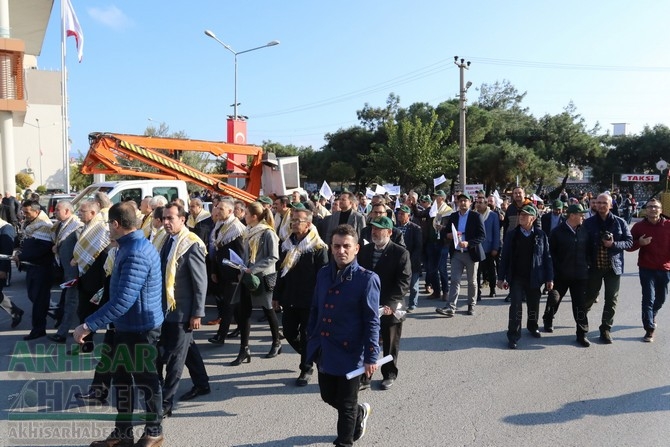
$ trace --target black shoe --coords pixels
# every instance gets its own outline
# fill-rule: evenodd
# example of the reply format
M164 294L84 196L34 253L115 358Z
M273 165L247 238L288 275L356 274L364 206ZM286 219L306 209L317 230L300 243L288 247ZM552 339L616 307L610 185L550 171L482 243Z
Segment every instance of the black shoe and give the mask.
M509 341L508 344L509 349L517 349L517 343L514 341Z
M607 330L603 331L601 331L600 336L600 340L605 344L612 344L613 342L613 340L609 331Z
M23 337L23 340L28 341L37 339L46 336L46 331L39 331L33 332L32 330L29 334Z
M66 342L67 338L64 336L62 336L57 334L53 334L46 337L50 340L56 343L57 343L61 344Z
M75 393L74 397L77 399L88 402L97 402L104 403L108 396L108 389L91 388L87 393Z
M370 378L365 377L361 379L359 386L359 391L361 391L366 390L370 388L371 380Z
M381 382L380 387L381 390L388 390L392 387L394 383L394 379L392 378L389 378L385 379Z
M172 416L173 408L172 404L171 404L168 402L163 402L162 406L163 412L163 418L171 417Z
M86 342L82 344L74 346L71 350L66 351L66 355L72 356L76 356L81 354L85 354L93 352L94 348L94 346L93 342Z
M496 297L496 294L494 289L491 289L489 296L490 297Z
M554 329L552 325L550 324L546 324L545 322L544 328L544 332L551 333L555 332L554 331Z
M12 313L12 319L11 328L13 329L15 328L21 323L24 312L23 310L19 308L15 308Z
M530 334L535 338L541 338L541 333L537 329L535 330L529 330Z
M470 305L468 306L467 315L474 316L475 314L474 306L472 305Z
M313 373L310 369L309 371L302 371L299 376L296 380L296 386L302 387L307 386L311 379Z
M179 401L186 401L191 400L199 396L204 395L210 394L211 390L209 386L205 387L198 387L194 386L191 390L179 397Z
M240 329L239 327L228 333L227 337L233 337L231 338L238 337L240 334Z
M228 365L233 366L238 366L242 363L244 362L246 363L250 363L251 358L249 348L247 347L241 347L237 358Z
M216 334L215 336L208 339L208 342L213 344L224 345L226 337L220 334Z
M273 358L278 356L282 351L282 346L280 342L276 342L278 343L273 344L270 351L269 352L265 357L266 358Z
M585 347L585 348L590 346L591 344L588 339L584 336L577 336L577 342L580 346Z

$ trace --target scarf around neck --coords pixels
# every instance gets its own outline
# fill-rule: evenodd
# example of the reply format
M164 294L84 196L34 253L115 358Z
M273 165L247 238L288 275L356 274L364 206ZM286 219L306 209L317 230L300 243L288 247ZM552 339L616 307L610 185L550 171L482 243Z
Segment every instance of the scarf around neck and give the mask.
M189 250L192 245L197 244L203 251L206 255L207 250L204 243L195 233L191 232L187 226L184 226L176 236L176 240L167 256L167 261L165 275L165 282L168 310L174 310L176 306L176 300L174 294L176 275L177 261ZM169 236L166 232L166 236L162 241L166 241ZM159 254L162 247L162 243L159 249Z
M245 231L244 236L244 242L248 244L249 248L249 258L248 263L251 264L255 263L260 243L260 239L265 231L270 231L275 232L274 228L272 227L263 219L254 227L248 226Z
M281 245L281 250L287 253L281 265L281 277L284 277L296 264L302 254L316 251L327 247L326 243L321 239L315 226L311 225L307 234L299 243L294 244L289 236Z
M225 245L243 235L245 228L243 224L232 214L224 221L220 222L220 227L215 243L217 249Z
M44 241L52 242L51 229L53 225L51 221L43 211L41 211L36 218L24 226L23 231L25 238L32 238Z

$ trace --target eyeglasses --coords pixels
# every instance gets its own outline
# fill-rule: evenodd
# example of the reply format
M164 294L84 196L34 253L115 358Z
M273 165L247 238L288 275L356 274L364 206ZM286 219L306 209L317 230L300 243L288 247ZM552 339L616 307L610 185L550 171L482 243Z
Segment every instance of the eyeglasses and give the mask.
M290 223L304 223L309 221L305 219L290 219Z

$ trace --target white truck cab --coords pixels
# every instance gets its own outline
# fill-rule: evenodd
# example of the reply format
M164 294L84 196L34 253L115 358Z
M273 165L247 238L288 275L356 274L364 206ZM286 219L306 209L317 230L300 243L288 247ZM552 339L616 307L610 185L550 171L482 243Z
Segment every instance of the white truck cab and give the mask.
M125 181L108 181L91 184L79 193L72 201L74 208L78 209L80 203L84 200L93 198L95 192L103 192L107 194L113 204L129 200L134 200L139 205L144 197L164 196L170 202L175 198L181 198L188 207L189 196L185 182L180 180L127 180Z

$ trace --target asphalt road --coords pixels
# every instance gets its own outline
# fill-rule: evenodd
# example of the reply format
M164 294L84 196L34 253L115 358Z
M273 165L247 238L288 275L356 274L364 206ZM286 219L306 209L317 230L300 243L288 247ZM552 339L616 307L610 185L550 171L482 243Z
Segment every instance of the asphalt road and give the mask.
M465 315L465 303L454 318L448 319L433 312L437 302L422 298L417 312L409 316L404 326L398 380L390 391L378 390L380 376L375 377L372 390L361 392L359 398L373 406L367 434L357 445L394 446L506 446L527 445L560 446L661 446L670 444L670 380L668 376L670 350L665 328L670 326L670 310L660 310L655 343L643 343L640 316L640 288L637 275L636 254L628 254L613 331L614 345L602 345L597 338L603 299L590 313L592 347L584 348L577 346L569 301L563 303L555 321L555 332L535 340L524 333L517 350L508 350L505 333L508 307L501 298L485 298L474 317ZM165 423L166 446L328 446L336 436L336 412L321 401L315 380L304 388L295 388L299 358L287 344L279 358L263 359L270 346L269 328L261 322L252 326L252 363L234 367L226 366L237 354L240 339L232 339L224 346L209 345L206 340L215 330L207 326L196 333L211 379L212 393L177 406L174 413ZM87 445L94 439L104 438L112 429L115 412L112 406L81 407L71 395L89 385L95 361L89 356L64 364L65 355L46 344L46 339L24 345L20 338L29 332L30 318L26 318L17 330L9 330L9 317L0 314L1 379L0 384L0 444L5 445L56 446ZM6 292L23 308L28 308L23 277L20 273ZM192 387L186 371L179 390L181 394ZM208 307L208 317L215 317L215 308Z

